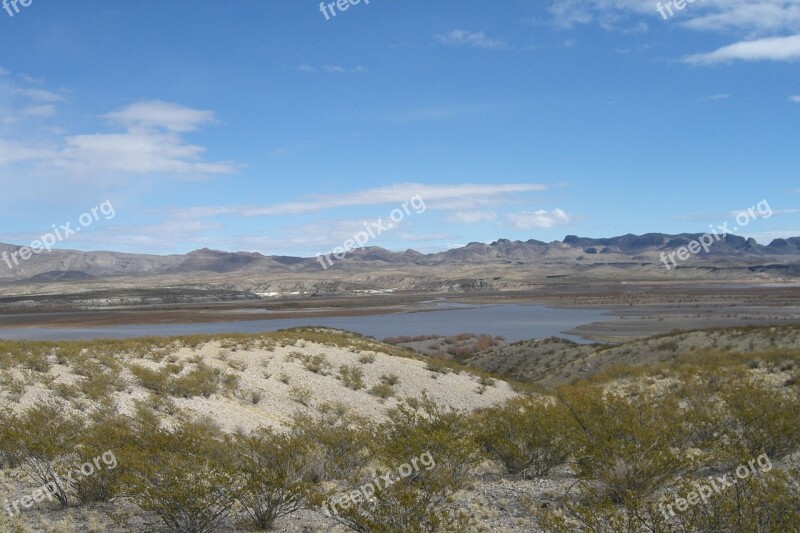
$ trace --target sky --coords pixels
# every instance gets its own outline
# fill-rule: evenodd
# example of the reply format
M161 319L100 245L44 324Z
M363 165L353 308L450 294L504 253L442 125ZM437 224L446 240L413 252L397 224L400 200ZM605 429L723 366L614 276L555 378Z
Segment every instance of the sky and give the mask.
M800 0L708 0L660 2L645 0L375 0L324 5L312 0L138 0L24 1L28 6L6 0L0 16L0 242L25 245L66 225L81 232L60 231L55 248L169 254L204 248L304 256L327 253L361 233L364 245L429 252L498 239L554 241L569 235L608 237L630 233L703 233L764 202L738 233L763 243L800 234Z

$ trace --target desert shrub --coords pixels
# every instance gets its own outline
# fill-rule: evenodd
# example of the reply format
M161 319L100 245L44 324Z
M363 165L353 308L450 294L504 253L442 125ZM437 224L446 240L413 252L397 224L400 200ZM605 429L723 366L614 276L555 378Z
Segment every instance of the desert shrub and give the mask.
M358 367L347 365L342 365L339 370L340 374L339 378L343 383L347 387L354 390L359 390L365 387L363 380L364 372Z
M139 439L134 430L135 424L132 419L109 410L98 414L76 440L77 463L93 463L95 467L94 473L89 476L76 477L70 482L70 486L81 503L103 502L123 493L125 488L119 483L125 468L123 459L130 454Z
M447 365L447 363L441 359L434 357L427 360L426 369L434 373L447 374L453 370Z
M125 386L125 382L120 375L119 370L115 368L110 368L95 363L89 366L93 369L87 373L85 379L79 383L79 387L90 400L101 401L108 399L113 392L124 390Z
M235 460L230 453L230 448L209 432L207 427L185 424L171 433L161 429L142 437L140 453L127 456L126 472L123 478L128 493L142 510L155 513L171 531L183 533L207 533L216 530L227 517L236 501L243 483L241 475L235 467Z
M173 395L188 398L199 396L209 397L218 390L222 380L222 372L216 369L202 363L197 365L191 371L184 375L173 379L169 389Z
M325 375L329 375L332 365L328 361L325 355L318 354L308 357L303 364L306 369L316 374Z
M447 349L447 353L452 356L456 361L462 361L470 357L475 352L469 347L464 346L458 347L454 346Z
M394 374L383 374L380 378L381 383L391 386L399 384L400 380L398 376Z
M797 470L783 471L761 471L757 468L756 473L745 479L738 479L734 485L708 497L708 503L691 506L682 512L673 506L674 516L669 513L669 525L672 530L693 531L793 531L800 522L800 495L798 491L799 476ZM695 481L687 479L680 484L675 494L685 495L696 490Z
M297 360L308 370L316 374L325 375L329 375L330 371L333 367L327 359L327 357L323 354L312 355L303 353L298 351L291 351L286 357L286 361L291 362Z
M82 423L69 416L57 404L39 403L19 416L9 415L7 419L8 424L3 431L4 453L8 462L16 464L39 486L46 487L50 494L65 508L69 502L68 486L63 482L59 474L63 474L61 467L72 458L77 438L83 428Z
M311 402L313 396L313 392L309 389L304 387L292 387L289 392L289 395L292 400L304 406L309 406Z
M181 372L183 367L179 365L169 364L158 370L154 370L138 365L131 365L129 369L144 387L160 395L172 395L187 398L198 396L208 397L217 392L222 384L226 390L235 389L238 384L238 377L232 374L223 375L221 371L199 362L193 369L181 376L174 375Z
M163 371L158 371L139 365L129 365L130 372L138 379L142 386L157 394L162 395L168 394L170 387L170 378L169 374Z
M425 398L420 412L401 405L392 413L392 421L380 426L377 437L372 444L376 463L382 465L377 476L384 479L385 487L374 487L374 473L363 470L351 471L346 480L346 486L351 488L372 486L374 490L380 489L380 494L368 501L357 495L369 492L348 491L351 499L342 501L341 497L330 499L333 519L359 532L381 531L390 533L465 530L468 524L466 516L449 503L449 498L466 484L468 471L480 461L480 453L471 437L463 413L441 409ZM384 476L391 476L395 483L386 483Z
M620 504L611 501L608 497L590 489L583 491L580 498L566 502L565 511L541 513L538 520L546 531L564 533L578 531L670 532L689 533L697 532L770 531L794 531L800 520L799 496L797 489L800 476L796 470L784 471L760 471L717 492L712 490L706 479L689 476L664 485L661 496L657 499L647 499L631 494ZM682 512L675 504L677 497L685 498L704 484L708 486L705 500L696 497L696 505L689 504Z
M314 459L308 466L313 474L313 479L326 481L345 478L350 473L366 466L374 455L367 444L374 439L374 428L372 422L365 418L351 415L346 408L332 408L324 404L317 415L298 414L294 420L290 430L292 435L306 442L314 443L310 452Z
M0 371L0 386L2 386L0 392L6 392L8 399L15 401L19 401L25 392L26 386L25 380L17 378L10 370Z
M383 457L395 460L417 457L427 452L434 456L439 471L452 482L452 486L457 490L463 486L469 470L483 459L480 449L469 426L469 420L463 412L440 407L424 394L416 410L402 403L390 412L390 421L380 426L378 430L377 449Z
M509 473L526 477L545 477L552 468L566 462L569 450L565 429L567 413L563 405L528 397L514 399L503 405L488 409L475 417L476 438L488 455L503 464Z
M668 340L660 342L656 347L658 350L673 353L677 352L679 349L679 343L675 340Z
M359 357L359 362L362 364L370 364L375 362L375 355L373 354L364 354Z
M795 392L777 389L773 386L754 383L750 381L734 382L724 390L721 396L726 408L726 416L721 419L720 432L729 436L744 453L736 454L754 457L764 452L770 457L780 457L796 450L800 443L800 400Z
M383 399L387 399L395 395L394 386L384 383L380 383L382 384L377 384L372 387L369 392L373 395Z
M485 351L500 344L504 339L498 336L494 337L487 335L479 335L476 340L473 349L475 353Z
M52 344L32 341L5 341L0 344L0 353L11 363L9 366L19 365L24 368L43 373L47 372L50 368L49 356L53 351Z
M619 503L626 499L647 497L653 494L665 481L690 470L692 463L683 452L690 434L676 416L680 411L676 398L627 397L604 393L601 389L593 387L559 389L559 399L568 411L569 426L565 427L566 435L574 448L571 452L576 458L577 473L582 479L592 481L597 488L599 498L608 498L611 503Z
M243 489L239 497L240 502L257 526L263 529L271 529L275 520L304 508L312 497L314 486L309 466L311 459L312 442L296 435L277 434L270 430L262 430L251 436L235 436L234 441L234 449L237 455L239 468L245 473Z

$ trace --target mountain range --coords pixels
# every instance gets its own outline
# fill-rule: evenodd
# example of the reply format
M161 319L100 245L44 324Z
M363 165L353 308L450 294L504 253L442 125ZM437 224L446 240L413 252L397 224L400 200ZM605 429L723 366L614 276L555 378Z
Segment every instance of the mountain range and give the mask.
M769 245L762 245L753 240L730 234L710 246L708 253L701 252L667 270L662 256L701 238L701 234L670 234L651 233L642 235L629 234L610 238L590 238L568 235L562 241L544 242L536 240L516 241L501 239L491 243L473 242L462 247L426 255L413 250L394 252L378 247L366 247L349 251L340 259L308 258L201 249L182 255L152 255L97 251L91 252L55 250L15 262L11 256L21 247L0 243L0 284L74 283L119 278L135 283L147 279L162 279L170 285L192 285L200 282L268 291L280 284L279 292L291 287L304 292L321 283L334 284L333 292L352 284L375 289L488 288L507 289L556 280L562 281L640 279L740 279L761 278L780 280L800 277L800 237L773 240Z

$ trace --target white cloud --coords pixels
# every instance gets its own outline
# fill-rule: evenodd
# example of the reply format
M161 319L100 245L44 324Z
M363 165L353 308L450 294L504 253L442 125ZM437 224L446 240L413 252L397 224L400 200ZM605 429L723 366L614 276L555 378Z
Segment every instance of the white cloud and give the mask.
M191 178L196 178L235 171L235 166L227 162L205 162L202 157L207 148L187 143L181 136L182 133L194 131L214 121L214 112L195 109L168 102L145 100L101 116L112 126L121 126L125 131L111 133L101 132L67 136L55 125L45 138L38 137L35 141L16 138L12 140L0 138L0 166L25 162L35 166L35 172L30 173L31 179L44 179L57 174L61 180L85 181L94 179L117 184L131 178L125 174L176 174ZM55 103L65 100L61 96L43 89L29 89L12 85L0 86L6 94L18 95L36 101L36 105L18 105L4 116L6 123L55 116Z
M328 73L334 74L355 73L362 73L366 71L365 67L359 66L349 69L341 66L335 65L326 65L322 68Z
M684 10L689 18L684 25L696 30L719 32L734 31L754 35L766 35L789 31L793 32L800 31L800 2L796 0L706 0L704 5L697 3L692 8L699 7L690 11L688 7Z
M551 211L541 210L530 212L525 212L508 215L508 219L512 226L518 229L526 230L536 228L551 228L560 225L564 225L570 223L570 217L561 209L558 208Z
M790 96L789 99L790 101L796 103L800 103L800 95L792 95L794 96Z
M289 148L284 147L280 147L270 151L268 154L271 157L278 157L288 155L290 152Z
M295 68L297 70L304 73L315 73L323 71L329 74L366 73L367 69L360 65L355 67L349 68L338 65L325 65L319 68L308 64L302 64Z
M790 61L800 59L800 34L787 37L773 37L750 41L744 41L723 47L713 52L690 55L682 59L686 64L709 64L729 62L737 60L750 61Z
M31 161L55 157L57 152L47 149L30 147L18 142L0 139L0 166L22 161Z
M122 134L96 134L72 136L65 139L66 147L54 165L60 167L86 173L99 172L148 173L167 173L205 175L234 172L235 167L229 163L207 163L199 160L206 148L188 144L175 135L142 131L130 131Z
M113 123L118 124L130 129L146 128L151 129L162 129L173 132L187 132L194 131L201 126L214 121L214 113L210 111L198 110L167 102L159 101L145 101L132 104L122 109L103 115Z
M487 211L456 211L447 217L447 221L466 224L494 220L497 216L495 212Z
M55 105L46 105L30 106L21 110L21 114L26 116L37 117L44 117L51 116L55 114Z
M774 35L781 32L800 32L800 0L698 0L693 3L686 3L682 10L673 7L674 16L668 18L669 24L679 24L698 31L723 32L732 31L751 36ZM564 28L572 28L579 25L596 24L606 29L630 29L631 19L637 17L655 18L666 24L657 8L658 3L652 0L557 0L550 5L549 9L554 25ZM645 30L638 23L631 28ZM661 3L666 5L667 1Z
M60 102L66 99L62 96L46 90L29 88L17 87L13 91L21 95L34 100L46 102Z
M731 94L726 93L722 93L720 94L710 95L703 98L701 99L705 100L716 101L729 99L731 96Z
M518 202L522 193L547 191L553 186L533 183L488 185L476 184L430 185L415 183L400 183L391 185L341 194L321 195L312 195L307 200L261 206L211 206L187 208L172 212L174 216L189 217L207 217L227 215L248 217L292 215L321 212L329 209L364 206L400 205L409 201L409 209L414 210L410 201L418 195L423 200L426 209L463 211Z
M332 208L394 204L401 204L418 195L422 198L428 208L449 210L473 208L484 205L495 205L511 200L513 195L528 192L546 191L550 186L541 184L504 184L492 185L470 184L446 185L430 185L414 183L401 183L343 194L325 195L315 195L306 201L278 204L261 207L237 207L232 210L244 216L263 216L296 214L316 212Z
M444 44L451 45L466 45L486 49L499 49L507 46L503 40L489 38L484 32L473 32L457 29L446 34L434 36L438 41Z

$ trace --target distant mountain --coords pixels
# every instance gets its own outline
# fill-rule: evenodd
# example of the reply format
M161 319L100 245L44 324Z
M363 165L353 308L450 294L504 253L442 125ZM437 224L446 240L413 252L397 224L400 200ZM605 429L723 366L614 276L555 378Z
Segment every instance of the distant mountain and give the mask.
M375 246L352 250L340 259L328 259L263 255L259 253L218 251L205 248L183 255L164 256L110 252L86 252L62 250L36 255L15 265L11 256L20 249L16 246L0 243L0 253L6 253L0 264L0 281L8 283L36 283L75 282L122 277L134 279L163 277L173 283L200 283L207 277L219 283L219 276L239 288L260 284L265 287L280 278L286 286L336 292L351 286L423 288L427 290L442 287L496 288L504 283L505 288L554 279L654 279L666 276L701 279L742 277L781 278L800 276L800 237L777 239L765 246L736 235L728 235L712 244L708 252L694 255L668 271L662 262L662 253L668 253L699 239L702 234L677 234L648 233L643 235L630 234L608 238L592 238L567 235L564 240L547 243L538 240L516 241L502 239L489 243L473 242L463 247L427 255L413 250L394 252Z

